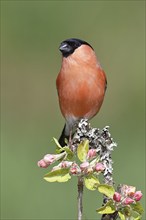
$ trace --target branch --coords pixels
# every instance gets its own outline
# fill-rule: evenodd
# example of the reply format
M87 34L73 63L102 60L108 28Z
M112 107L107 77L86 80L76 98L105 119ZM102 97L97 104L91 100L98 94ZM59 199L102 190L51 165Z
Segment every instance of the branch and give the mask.
M82 219L83 207L82 203L83 193L83 178L82 177L78 177L78 220L81 220Z
M82 119L79 123L75 134L72 141L73 141L72 146L73 150L77 149L78 144L84 140L85 139L89 140L89 144L91 149L96 149L97 152L105 168L104 173L103 171L104 181L105 184L113 186L114 185L114 181L112 176L113 168L112 166L113 162L111 156L111 154L113 150L113 148L117 146L117 145L113 140L109 131L109 127L107 126L101 130L97 128L92 128L86 119ZM102 216L101 220L116 220L118 216L116 211L114 214L102 215ZM105 196L104 196L103 203L104 206L107 201L107 197Z

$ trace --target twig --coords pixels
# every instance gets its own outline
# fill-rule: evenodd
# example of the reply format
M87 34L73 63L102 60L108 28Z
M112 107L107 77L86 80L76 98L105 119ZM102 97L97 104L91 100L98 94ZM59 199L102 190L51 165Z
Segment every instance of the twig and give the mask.
M83 178L82 177L78 177L78 220L82 220L83 207L82 203L83 195Z

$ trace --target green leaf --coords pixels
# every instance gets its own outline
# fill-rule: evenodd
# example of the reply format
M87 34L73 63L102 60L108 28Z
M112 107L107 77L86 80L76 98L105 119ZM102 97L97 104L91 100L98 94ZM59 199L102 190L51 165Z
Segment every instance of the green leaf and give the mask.
M141 219L141 215L137 212L136 211L132 211L131 213L131 217L130 215L131 219L129 220L140 220Z
M132 211L131 203L130 206L126 206L119 211L118 213L121 220L141 220L141 216L142 218L141 214L140 214L137 212L133 210Z
M98 186L100 183L98 179L94 176L92 175L90 175L84 178L86 188L88 188L90 190L96 190Z
M70 149L70 148L66 146L62 148L64 149L62 150L66 151L67 155L67 159L70 160L73 158L74 154Z
M67 182L70 178L71 180L71 176L69 174L69 169L57 169L59 170L52 171L48 173L44 176L44 179L49 182Z
M131 209L129 205L127 206L125 206L122 210L122 211L126 218L126 220L130 220L131 219L127 219L131 217Z
M104 184L100 184L98 187L98 191L106 196L110 198L113 198L113 196L115 192L115 190L112 186Z
M115 212L116 210L115 206L114 205L112 200L109 201L102 207L96 210L99 214L111 214Z
M142 218L142 216L140 214L138 217L133 220L141 220Z
M74 154L70 149L69 147L65 146L66 147L61 147L61 150L60 148L56 150L56 153L59 154L63 152L66 152L67 154L65 158L69 160L71 160L73 158Z
M141 215L144 211L142 205L141 206L140 202L136 202L135 204L131 204L131 206L132 210L137 212Z
M121 220L126 220L125 215L123 213L119 211L118 213Z
M92 166L96 164L98 161L99 163L99 157L98 157L94 159L90 162L90 166Z
M59 143L57 139L53 137L53 139L56 145L59 149L62 149L62 147ZM60 152L59 151L59 153L60 153Z
M78 145L77 151L77 155L80 161L83 162L86 160L87 155L89 148L89 142L90 141L86 140L82 142Z
M129 206L125 206L127 207L121 208L123 209L118 212L118 213L121 220L141 220L141 215L137 212L133 210L130 209L131 205Z

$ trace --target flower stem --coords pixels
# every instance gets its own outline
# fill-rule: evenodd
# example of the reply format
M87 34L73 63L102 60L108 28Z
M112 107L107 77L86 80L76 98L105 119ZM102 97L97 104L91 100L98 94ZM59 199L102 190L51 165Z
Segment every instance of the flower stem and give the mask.
M83 196L83 186L84 188L83 181L83 177L78 177L78 220L82 220L83 208L82 202Z

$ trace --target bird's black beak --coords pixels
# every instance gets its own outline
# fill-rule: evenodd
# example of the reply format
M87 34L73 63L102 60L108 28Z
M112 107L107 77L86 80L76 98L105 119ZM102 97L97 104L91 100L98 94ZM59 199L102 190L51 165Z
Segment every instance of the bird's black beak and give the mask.
M66 42L62 42L60 45L59 49L61 52L63 56L64 57L68 57L73 51L72 47L67 43Z
M69 45L67 43L63 42L63 44L62 42L59 48L59 49L62 53L70 51L69 50Z

